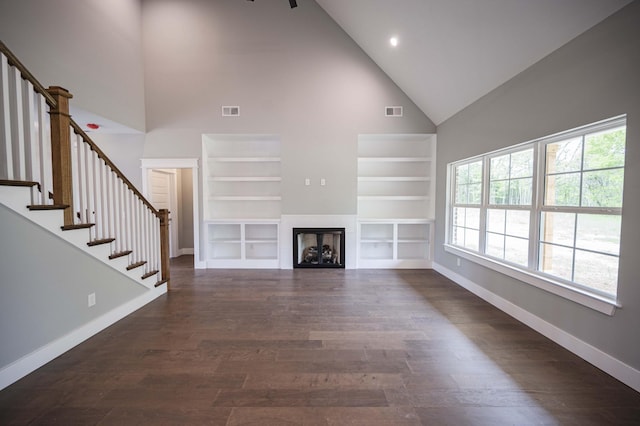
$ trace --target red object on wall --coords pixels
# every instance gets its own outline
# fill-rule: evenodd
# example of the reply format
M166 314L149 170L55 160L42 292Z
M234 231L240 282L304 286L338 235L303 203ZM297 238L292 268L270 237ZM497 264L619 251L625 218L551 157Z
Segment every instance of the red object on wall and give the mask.
M96 130L99 129L100 126L97 124L93 123L89 123L85 126L88 126L86 127L92 130Z

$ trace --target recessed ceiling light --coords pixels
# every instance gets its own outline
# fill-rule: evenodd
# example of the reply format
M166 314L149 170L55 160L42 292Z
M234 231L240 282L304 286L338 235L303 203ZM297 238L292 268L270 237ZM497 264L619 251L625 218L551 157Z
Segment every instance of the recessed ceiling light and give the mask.
M395 36L394 36L390 38L389 43L390 41L391 46L396 47L398 44L398 38Z

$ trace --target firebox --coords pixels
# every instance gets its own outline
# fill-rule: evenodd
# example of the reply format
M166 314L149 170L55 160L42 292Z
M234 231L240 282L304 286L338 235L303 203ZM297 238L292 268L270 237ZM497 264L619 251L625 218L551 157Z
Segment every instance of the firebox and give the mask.
M293 228L293 268L345 268L345 228Z

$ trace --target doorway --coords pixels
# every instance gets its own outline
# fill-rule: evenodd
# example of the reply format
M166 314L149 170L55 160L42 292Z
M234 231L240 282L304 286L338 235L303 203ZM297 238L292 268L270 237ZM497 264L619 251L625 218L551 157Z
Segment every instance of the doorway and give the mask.
M152 205L158 209L168 209L170 213L169 231L170 239L170 258L190 254L194 254L194 266L197 267L199 256L199 224L197 159L142 159L142 183L143 195L148 198Z

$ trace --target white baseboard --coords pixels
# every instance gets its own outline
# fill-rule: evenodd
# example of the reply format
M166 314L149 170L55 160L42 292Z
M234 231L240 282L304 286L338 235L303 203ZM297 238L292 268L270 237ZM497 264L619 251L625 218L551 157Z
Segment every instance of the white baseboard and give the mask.
M0 390L10 385L96 334L147 304L166 292L168 287L164 284L146 292L132 300L95 319L64 336L49 343L44 346L6 366L0 370Z
M194 255L194 248L180 248L178 251L178 256L187 255Z
M536 316L457 273L439 264L434 262L433 269L484 300L558 344L622 382L639 392L640 392L640 371L630 366L595 347L581 340L561 329Z

